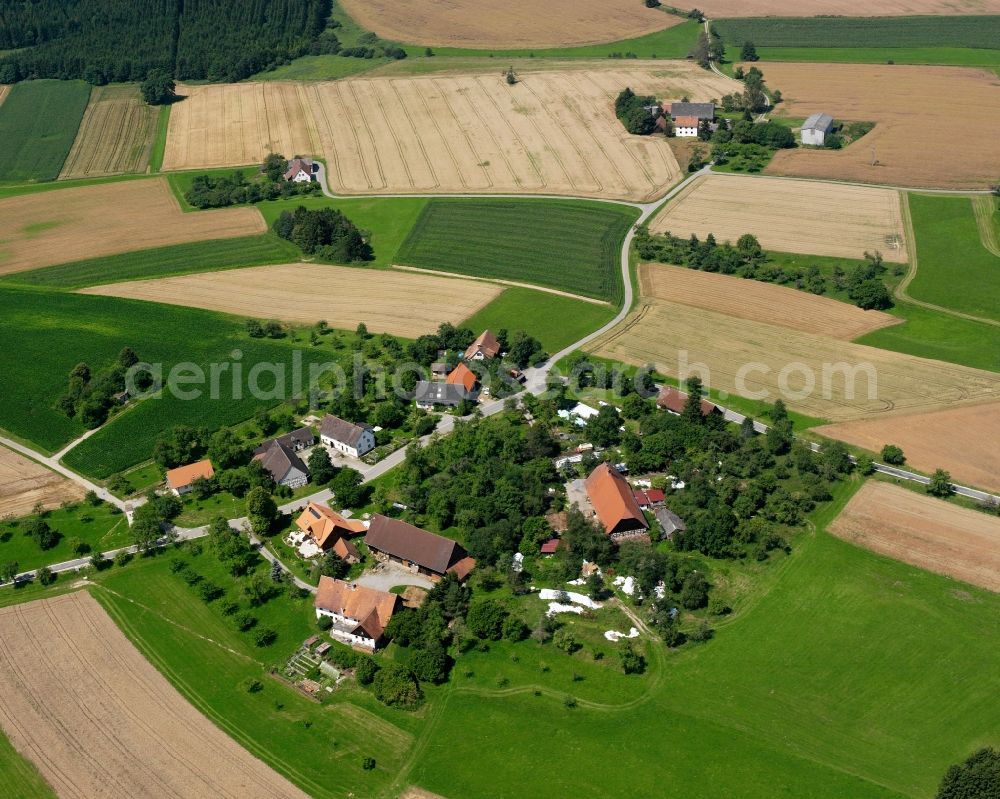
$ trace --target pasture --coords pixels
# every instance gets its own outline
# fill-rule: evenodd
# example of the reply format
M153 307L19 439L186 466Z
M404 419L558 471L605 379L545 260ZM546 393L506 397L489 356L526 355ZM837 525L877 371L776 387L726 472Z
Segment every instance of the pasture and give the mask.
M672 302L676 302L741 319L785 327L796 331L850 341L868 332L900 323L896 317L877 311L864 311L854 305L791 288L735 276L713 273L682 267L652 264L642 264L639 270L640 292L642 296Z
M949 504L939 499L889 483L869 480L854 496L828 529L833 534L849 542L902 562L1000 593L1000 518L978 511Z
M82 256L91 258L184 242L242 237L265 231L266 227L258 211L253 208L222 209L186 214L182 212L165 179L161 178L67 188L53 193L43 192L0 200L0 275L61 263Z
M895 185L957 189L986 188L1000 173L1000 155L995 146L993 131L1000 125L1000 86L993 72L969 68L895 65L803 64L771 62L762 67L769 86L781 89L784 99L778 114L799 119L821 108L841 120L876 121L876 127L863 138L839 151L795 149L777 152L765 171L769 174L847 180ZM953 132L962 130L958 139Z
M189 797L206 795L303 798L307 796L246 751L187 702L135 648L88 593L80 592L0 610L0 628L3 632L0 677L0 725L17 750L30 759L59 796L77 796L162 794Z
M171 106L162 170L186 170L259 164L269 152L279 152L290 158L296 155L311 156L321 155L305 84L266 82L231 84L179 85L177 91L185 98Z
M791 408L811 416L836 421L869 418L894 412L934 410L1000 398L1000 382L996 374L890 352L843 341L821 334L790 331L774 322L770 323L741 319L692 305L645 297L623 323L586 348L598 355L634 365L653 364L660 374L677 377L681 363L701 364L708 368L703 381L714 390L772 402L779 397ZM774 312L784 314L784 307Z
M91 87L81 81L38 80L19 83L12 87L0 106L0 142L4 143L0 151L0 182L21 182L54 180L59 174L74 142L90 96Z
M909 194L909 208L916 240L917 270L906 291L912 298L983 318L1000 321L1000 255L989 251L985 245L994 243L985 237L996 230L988 216L983 225L977 225L974 200L968 198Z
M853 421L817 428L817 433L878 453L885 444L895 444L903 449L909 466L926 473L942 468L949 472L955 481L1000 493L1000 451L995 444L1000 438L1000 403L989 403L926 413L888 417L883 419Z
M615 41L639 36L681 24L682 18L626 0L580 0L572 6L572 13L544 13L530 0L511 0L507 3L485 6L472 0L456 0L445 5L427 0L402 0L393 4L387 0L339 0L343 9L365 28L388 40L440 47L461 47L481 49L526 47L551 48Z
M747 17L888 17L924 15L976 15L1000 13L1000 0L887 0L876 5L860 0L708 0L703 9L710 18Z
M638 213L633 209L609 204L507 199L499 200L449 200L436 199L428 202L394 258L397 264L483 277L535 284L599 299L617 302L621 298L620 258L621 242Z
M457 323L476 312L500 293L501 287L485 282L390 271L303 263L265 266L105 285L83 290L85 294L117 297L217 311L247 317L275 319L295 324L311 325L322 319L333 327L352 330L360 323L365 323L371 332L392 334L412 338L435 331L441 322Z
M94 86L74 143L59 175L62 179L85 178L129 173L144 172L148 165L159 109L143 102L138 85Z
M866 251L882 253L886 261L905 263L908 258L900 193L894 190L774 178L713 174L694 181L679 195L669 202L650 224L650 231L684 237L694 234L703 239L711 232L719 242L736 242L745 232L755 235L765 249L816 255L835 256L860 259Z
M56 473L10 449L0 446L0 519L9 516L17 517L30 513L37 505L47 509L55 507L64 502L82 499L84 492L81 487Z
M14 749L7 738L0 731L0 773L4 774L6 795L7 799L57 799L51 787L45 782L33 764Z

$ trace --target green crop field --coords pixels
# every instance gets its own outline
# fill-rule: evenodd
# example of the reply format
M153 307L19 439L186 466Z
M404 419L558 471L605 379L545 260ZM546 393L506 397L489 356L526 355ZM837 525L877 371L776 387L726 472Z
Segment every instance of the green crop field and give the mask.
M397 254L399 264L484 277L531 283L590 297L618 302L622 295L619 262L621 242L637 214L635 210L622 206L589 202L536 200L448 200L430 200Z
M45 519L51 528L60 534L59 542L49 550L41 550L33 540L26 536L23 527L15 521L0 521L0 562L17 561L20 571L30 570L44 565L66 561L79 557L70 546L70 539L78 538L97 552L109 551L132 543L127 520L124 515L111 505L105 504L95 507L82 503L68 507L52 510L45 515Z
M90 95L90 86L81 81L38 80L15 84L0 109L0 182L41 181L55 180L72 146Z
M4 786L3 796L7 799L56 799L56 795L41 776L35 766L27 760L14 749L7 737L0 731L0 772L3 776Z
M518 287L506 289L493 301L461 324L476 331L506 328L511 331L523 330L535 337L550 354L554 353L601 327L615 315L616 310L609 305L589 303L581 300Z
M1000 320L1000 258L987 250L983 245L970 199L965 197L930 196L909 193L909 207L916 238L917 272L908 289L909 294L916 299L981 317Z
M986 67L995 70L1000 66L1000 49L981 49L950 47L901 47L897 48L875 47L840 48L810 47L758 47L757 51L761 61L813 62L824 63L886 63L924 65L940 65Z

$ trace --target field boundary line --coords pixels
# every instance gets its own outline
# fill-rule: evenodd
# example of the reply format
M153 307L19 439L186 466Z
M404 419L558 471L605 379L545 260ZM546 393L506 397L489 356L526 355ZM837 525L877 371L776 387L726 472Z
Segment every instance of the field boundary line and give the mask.
M598 305L611 307L611 303L606 301L580 295L561 290L528 283L495 278L467 275L460 273L429 269L392 263L391 269L408 271L455 279L473 280L498 284L513 287L524 288L565 297Z
M992 196L976 196L971 199L976 221L984 248L994 255L1000 258L1000 235L993 220L996 213Z

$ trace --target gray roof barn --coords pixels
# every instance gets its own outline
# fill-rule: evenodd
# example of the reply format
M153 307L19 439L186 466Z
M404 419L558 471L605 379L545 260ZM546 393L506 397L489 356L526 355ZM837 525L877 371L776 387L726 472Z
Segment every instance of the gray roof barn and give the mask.
M296 477L304 478L308 477L308 470L299 457L288 447L278 441L272 441L265 451L255 455L254 459L260 462L265 471L269 473L276 483L281 484L288 476L290 472L294 472Z
M418 381L413 398L420 404L455 406L471 396L462 385L458 384L424 381Z
M365 431L371 429L369 426L351 423L330 414L327 414L322 421L320 429L321 436L340 442L347 446L356 448Z
M712 103L675 102L670 104L670 113L672 117L696 117L699 119L706 119L710 120L714 119L715 113L715 105Z
M254 451L255 455L261 454L270 448L272 443L276 442L294 451L298 451L315 443L315 437L310 427L303 427L286 434L264 442Z
M802 127L802 130L816 130L825 133L829 132L834 120L830 115L823 113L815 113L808 117Z

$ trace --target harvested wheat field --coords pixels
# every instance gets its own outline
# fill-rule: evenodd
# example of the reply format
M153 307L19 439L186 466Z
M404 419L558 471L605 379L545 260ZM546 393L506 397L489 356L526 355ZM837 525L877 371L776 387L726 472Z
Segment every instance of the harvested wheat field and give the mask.
M898 416L866 421L856 421L816 428L816 432L878 453L885 444L896 444L904 450L908 465L928 473L940 467L949 472L956 481L1000 493L1000 415L1000 403L990 403L928 413Z
M781 114L801 118L822 110L841 120L876 121L876 127L868 134L840 151L795 149L779 151L765 170L770 174L828 178L897 185L961 189L989 187L1000 173L1000 150L996 146L996 131L1000 126L1000 80L995 73L984 69L930 66L768 63L763 68L769 86L782 90ZM872 166L872 147L879 165Z
M887 261L904 263L908 260L900 193L895 190L788 179L714 174L695 180L652 221L651 230L686 237L693 233L703 238L711 232L718 241L736 242L742 234L754 234L765 249L815 255L862 258L865 251L880 251Z
M826 336L848 342L874 330L901 323L900 318L878 311L865 311L853 305L791 288L723 274L704 272L690 268L657 264L642 264L639 273L641 296L679 303L747 320L771 324L802 332Z
M888 483L868 480L828 528L834 535L862 547L906 563L995 591L1000 593L1000 518L962 507Z
M564 194L641 200L656 196L681 176L679 167L666 138L629 136L613 114L613 97L625 86L670 100L689 94L693 99L707 99L732 91L732 81L677 62L669 66L641 64L618 69L586 68L521 73L518 84L509 87L500 73L406 77L360 78L309 86L328 168L331 190L346 194L429 192L503 192ZM393 121L407 119L403 127Z
M443 3L432 0L343 0L342 7L365 28L386 39L422 45L480 48L551 48L616 41L639 36L668 28L681 23L683 19L629 0L580 0L558 11L543 8L531 0L511 0L505 3L484 3L480 0L449 0Z
M822 16L842 16L855 17L878 16L943 15L977 15L1000 14L1000 0L891 0L875 3L864 0L709 0L700 6L712 18L730 17L788 16L797 17Z
M324 319L334 328L353 329L362 321L373 332L412 337L432 332L443 322L459 323L493 300L502 290L501 286L486 282L371 269L300 263L287 265L258 267L134 282L111 284L85 289L80 293L121 297L214 310L239 315L274 319L299 324L312 324Z
M164 177L71 188L25 195L0 200L0 275L76 260L187 242L231 238L266 232L266 224L256 208L236 208L186 213L182 212Z
M148 105L142 100L138 86L132 85L94 87L74 143L60 174L60 179L113 175L146 171L149 160L159 109Z
M57 507L64 502L82 499L85 493L81 487L35 462L7 448L0 447L0 517L28 515L38 504L47 509Z
M194 169L259 164L269 152L278 152L288 157L320 154L312 113L309 108L305 83L264 82L257 83L219 84L177 87L185 99L172 106L162 168L166 170Z
M59 797L218 797L271 799L278 797L306 799L306 795L243 749L193 708L153 666L143 658L89 594L84 591L0 609L0 725L17 751L33 762Z
M679 364L702 364L709 370L702 377L712 389L771 402L781 397L792 409L814 417L834 421L861 419L902 411L931 410L1000 399L1000 378L997 374L864 346L813 333L791 332L787 327L734 317L692 305L644 297L635 311L623 323L586 348L598 355L636 365L653 364L660 373L677 377Z

